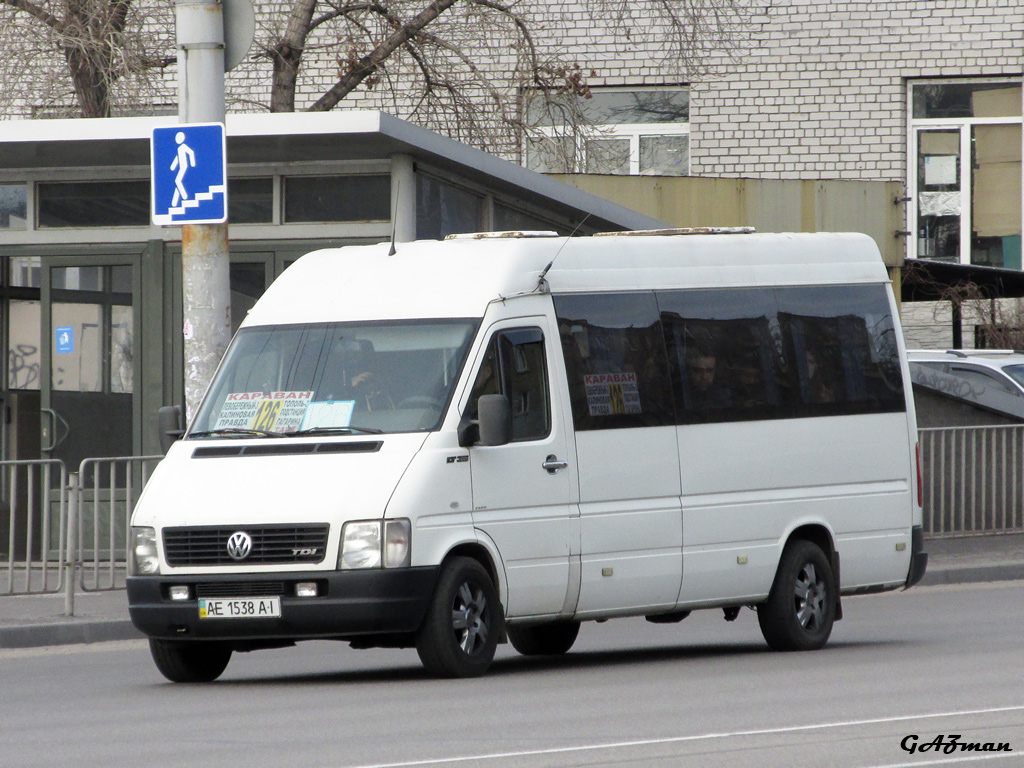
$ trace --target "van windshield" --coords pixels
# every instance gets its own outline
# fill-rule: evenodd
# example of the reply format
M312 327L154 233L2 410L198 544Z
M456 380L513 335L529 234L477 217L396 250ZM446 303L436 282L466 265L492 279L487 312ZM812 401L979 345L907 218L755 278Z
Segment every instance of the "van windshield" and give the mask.
M188 438L269 437L321 434L379 433L429 431L437 429L479 321L460 319L272 326L244 328L236 335L189 431Z

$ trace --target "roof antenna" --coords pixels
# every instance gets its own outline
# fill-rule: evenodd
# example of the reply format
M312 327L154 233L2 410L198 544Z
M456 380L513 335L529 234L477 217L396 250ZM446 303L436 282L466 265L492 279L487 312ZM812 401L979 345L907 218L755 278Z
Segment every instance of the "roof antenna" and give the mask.
M392 231L388 256L392 256L396 255L396 242L397 216L397 210L400 197L400 179L396 182L395 203L392 214Z
M564 247L590 217L589 211L580 222L576 226L568 237L567 237L549 263L543 269L538 278L538 282L535 291L542 290L545 286L545 279L546 275L552 267Z

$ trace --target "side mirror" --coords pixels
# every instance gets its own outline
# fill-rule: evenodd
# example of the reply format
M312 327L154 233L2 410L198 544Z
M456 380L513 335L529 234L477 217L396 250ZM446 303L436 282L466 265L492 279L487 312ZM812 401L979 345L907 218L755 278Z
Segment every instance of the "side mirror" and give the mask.
M158 424L160 444L162 452L166 454L172 444L181 437L184 432L182 409L180 405L162 406L158 411Z
M510 401L507 396L498 394L481 395L478 401L479 427L479 443L484 446L500 446L509 443L512 437L512 418Z

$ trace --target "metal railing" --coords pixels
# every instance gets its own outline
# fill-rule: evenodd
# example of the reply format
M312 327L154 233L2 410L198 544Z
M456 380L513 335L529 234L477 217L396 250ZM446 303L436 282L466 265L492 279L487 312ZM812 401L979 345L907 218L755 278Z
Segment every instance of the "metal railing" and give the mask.
M65 592L66 613L72 615L75 588L89 592L124 588L130 516L160 456L88 458L70 475L60 460L0 461L0 595L51 593ZM1024 426L1008 426L920 429L925 536L931 538L1024 531Z
M63 589L65 557L67 545L67 474L63 463L57 460L0 461L0 595L54 593Z
M1024 425L919 429L923 480L924 534L930 538L1024 531Z

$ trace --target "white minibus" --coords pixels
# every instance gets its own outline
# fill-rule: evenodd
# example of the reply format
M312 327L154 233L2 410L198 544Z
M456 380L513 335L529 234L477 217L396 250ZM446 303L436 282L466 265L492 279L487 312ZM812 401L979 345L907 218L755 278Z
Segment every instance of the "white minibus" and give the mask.
M543 232L498 233L315 251L290 266L247 314L183 438L171 443L132 514L128 590L131 620L149 639L156 666L171 681L211 681L223 672L233 652L288 646L304 639L338 639L357 647L415 647L429 672L464 678L484 673L502 641L524 654L563 654L572 647L582 622L642 616L655 623L679 622L695 609L718 608L731 621L743 606L754 609L768 646L782 650L821 649L841 615L841 596L910 587L925 573L914 409L898 315L886 268L872 239L857 234L771 234L673 231L566 238Z

